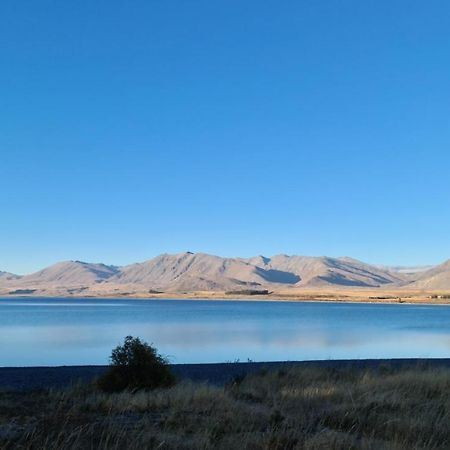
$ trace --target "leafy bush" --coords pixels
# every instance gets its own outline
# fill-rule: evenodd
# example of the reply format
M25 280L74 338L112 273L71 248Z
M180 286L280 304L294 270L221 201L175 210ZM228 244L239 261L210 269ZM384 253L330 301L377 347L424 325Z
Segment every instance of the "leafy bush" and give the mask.
M98 385L100 389L106 392L119 392L127 389L134 391L142 389L154 389L158 387L168 387L173 385L175 381L175 377L170 370L167 359L160 355L154 347L140 340L131 336L127 336L124 341L124 344L118 346L112 351L110 368L98 381Z

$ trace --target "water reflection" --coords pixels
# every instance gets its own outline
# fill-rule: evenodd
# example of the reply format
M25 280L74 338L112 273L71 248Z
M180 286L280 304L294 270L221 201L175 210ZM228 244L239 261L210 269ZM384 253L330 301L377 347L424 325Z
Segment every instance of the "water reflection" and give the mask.
M382 305L308 303L179 301L78 300L74 301L51 299L23 300L0 299L0 366L92 364L106 364L112 348L128 334L135 335L155 344L161 352L177 363L198 362L219 362L250 359L257 361L364 358L450 357L450 308L438 306Z

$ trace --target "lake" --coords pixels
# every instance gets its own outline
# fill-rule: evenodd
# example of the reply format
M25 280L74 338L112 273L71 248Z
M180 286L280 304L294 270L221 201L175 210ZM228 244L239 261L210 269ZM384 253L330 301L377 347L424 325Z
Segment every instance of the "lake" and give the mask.
M0 298L0 366L77 365L107 364L111 349L120 343L126 335L138 336L155 346L174 363L191 363L239 361L266 361L371 358L429 358L450 357L450 307L433 305L379 304L355 304L312 302L165 300L34 298L21 299Z

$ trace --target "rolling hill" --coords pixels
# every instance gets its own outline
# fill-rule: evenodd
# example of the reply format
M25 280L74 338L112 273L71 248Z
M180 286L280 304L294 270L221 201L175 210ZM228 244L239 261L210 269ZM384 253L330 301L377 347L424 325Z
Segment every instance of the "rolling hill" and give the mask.
M431 289L435 290L444 289L450 289L450 260L448 260L442 264L435 267L429 270L419 273L414 281L407 286L419 289Z
M298 287L322 287L333 286L376 287L388 284L399 283L404 282L404 277L388 270L375 267L347 257L339 258L298 256L278 255L271 258L262 257L250 258L249 262L260 265L263 268L269 268L283 272L292 273L300 279L294 284Z
M34 287L60 287L87 286L104 281L117 273L119 269L114 266L109 266L102 264L96 264L77 261L65 261L57 263L37 272L20 277L17 281L18 286L27 288Z
M0 271L0 282L16 281L22 277L19 276L8 272Z
M177 254L162 254L150 260L121 267L77 261L67 261L61 262L29 275L19 276L0 271L0 289L21 292L27 290L41 294L55 292L59 294L80 292L97 294L101 292L119 293L140 292L153 290L174 292L217 291L244 289L332 288L369 288L407 286L415 287L450 286L449 263L424 272L417 272L417 277L412 279L410 274L364 263L348 257L337 258L278 255L272 257L258 256L251 258L227 258L201 253L184 252Z

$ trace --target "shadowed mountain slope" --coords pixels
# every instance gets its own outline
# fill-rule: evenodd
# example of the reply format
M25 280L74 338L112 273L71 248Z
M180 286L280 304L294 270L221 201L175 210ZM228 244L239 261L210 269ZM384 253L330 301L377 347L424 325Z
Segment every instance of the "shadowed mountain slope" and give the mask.
M291 273L297 275L299 279L295 286L322 287L335 285L344 286L377 287L382 285L394 283L400 283L404 281L404 277L398 274L372 266L350 258L311 257L302 256L277 255L271 258L259 257L249 259L248 262L258 263L264 268L269 268Z
M224 258L200 253L194 254L188 252L175 255L161 255L149 261L124 267L108 281L113 283L130 285L134 284L159 289L186 290L221 290L247 286L252 287L290 286L295 287L350 286L371 287L404 282L404 278L400 275L347 258L310 257L279 255L269 258L262 256L250 258Z
M188 252L174 255L164 254L145 262L123 267L121 271L109 280L113 283L122 284L133 284L160 289L183 290L217 290L230 289L238 287L253 287L262 286L273 283L295 283L298 279L295 275L277 270L267 269L255 266L243 260L232 258L226 258L200 253L195 254Z

